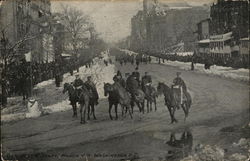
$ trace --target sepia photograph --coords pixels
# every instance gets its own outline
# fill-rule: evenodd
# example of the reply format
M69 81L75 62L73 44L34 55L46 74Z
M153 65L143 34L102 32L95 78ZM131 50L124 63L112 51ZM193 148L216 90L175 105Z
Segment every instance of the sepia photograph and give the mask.
M249 9L250 5L248 0L0 0L0 96L1 118L1 160L6 161L250 161L250 133L249 46Z

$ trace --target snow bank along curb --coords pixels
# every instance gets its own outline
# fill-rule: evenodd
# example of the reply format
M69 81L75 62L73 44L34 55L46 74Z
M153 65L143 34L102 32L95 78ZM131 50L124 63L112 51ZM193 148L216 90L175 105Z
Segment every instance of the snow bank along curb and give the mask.
M34 99L30 99L32 100L29 100L27 104L28 112L17 113L11 114L1 115L1 122L7 122L11 121L24 119L27 118L39 117L41 114L41 110L39 108L38 101Z
M195 71L202 73L219 76L221 77L228 78L235 80L239 80L241 81L248 82L249 80L249 69L245 69L241 68L240 69L236 69L229 67L218 66L214 65L209 68L211 69L205 70L204 68L204 64L196 63L194 66ZM191 62L186 62L172 61L168 61L166 59L164 63L160 63L163 64L177 67L180 69L187 70L191 70ZM158 58L154 57L155 59L154 63L158 63Z
M83 81L86 81L87 77L88 76L92 76L93 79L96 85L98 93L100 98L105 98L103 86L104 82L107 82L112 83L113 81L113 76L115 72L115 67L112 63L107 66L104 64L103 60L109 58L108 53L105 53L105 55L103 55L103 59L94 58L94 65L90 68L86 68L85 66L79 68L79 73L78 73ZM28 118L38 117L44 114L45 114L64 111L69 110L72 108L68 99L66 96L66 100L64 100L55 104L48 106L44 107L40 107L37 101L33 100L30 100L27 105L28 111L27 113L19 113L2 115L1 120L2 122L6 122ZM40 90L42 91L48 85L50 85L54 83L53 79L45 81L44 81L36 85L34 89L36 90ZM67 82L74 82L76 72L72 77L69 73L67 73L63 75L64 79L62 84L66 83ZM59 87L60 90L64 87Z

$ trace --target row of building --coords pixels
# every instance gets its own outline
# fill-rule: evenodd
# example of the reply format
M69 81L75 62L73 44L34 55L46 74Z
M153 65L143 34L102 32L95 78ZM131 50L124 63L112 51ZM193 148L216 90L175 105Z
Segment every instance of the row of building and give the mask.
M198 38L197 45L197 53L202 56L210 56L216 58L228 59L231 58L240 58L246 61L250 60L249 59L249 1L243 0L231 1L233 0L218 0L217 3L212 4L210 11L210 17L199 22L197 25L198 30L197 31Z
M249 60L249 4L248 0L217 0L219 1L210 5L212 6L207 5L196 7L190 6L187 4L183 4L183 6L175 7L171 7L171 5L165 4L156 0L143 0L143 10L138 12L131 20L131 33L129 47L135 51L141 51L153 53L170 54L176 53L176 51L181 52L195 52L199 56L205 58L209 57L226 60L231 59L240 59L245 61Z
M184 51L190 51L194 50L194 43L195 37L193 33L196 29L196 25L199 21L208 17L208 10L206 6L198 7L193 7L185 2L180 3L172 5L163 1L151 0L143 0L143 10L139 11L131 20L131 27L130 48L133 50L144 50L152 52L168 52L170 47L180 43L184 43Z

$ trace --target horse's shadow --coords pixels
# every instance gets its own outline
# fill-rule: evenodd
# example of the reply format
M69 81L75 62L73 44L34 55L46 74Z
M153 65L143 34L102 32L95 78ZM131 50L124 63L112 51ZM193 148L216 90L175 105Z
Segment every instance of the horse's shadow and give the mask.
M180 138L178 139L176 138L176 134L175 132L171 132L169 140L165 142L165 143L171 147L171 150L168 150L168 156L167 154L166 159L175 159L182 158L186 157L191 153L193 144L193 136L190 130L188 129L189 130L184 130L181 134Z

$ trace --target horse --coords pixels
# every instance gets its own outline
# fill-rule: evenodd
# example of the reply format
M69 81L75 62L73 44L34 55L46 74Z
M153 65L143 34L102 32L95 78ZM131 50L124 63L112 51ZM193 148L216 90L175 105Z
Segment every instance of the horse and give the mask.
M149 113L149 110L152 111L152 105L154 102L155 110L156 112L157 110L156 99L158 96L156 89L152 86L144 85L146 86L142 86L142 88L145 94L145 98L147 102L147 113ZM150 106L150 110L149 108Z
M88 89L85 83L84 83L82 87L82 92L86 94L87 96L88 94L89 99L88 102L87 110L88 108L88 114L87 119L90 120L90 116L91 114L93 115L93 119L96 120L95 111L96 99L93 91L92 90L88 90ZM86 96L85 96L82 98L86 99ZM81 97L80 95L79 102ZM80 101L79 103L81 104Z
M112 107L113 105L115 106L116 120L118 119L117 110L117 109L119 102L119 97L116 93L115 91L110 91L108 90L110 86L110 84L108 83L104 83L104 96L107 96L108 94L109 108L109 115L111 120L113 120L113 118L111 114Z
M86 121L85 122L86 108L88 111L88 116L87 118L89 121L90 117L90 108L93 115L94 120L96 120L95 112L94 107L95 103L95 99L93 98L93 94L87 90L86 86L84 84L79 90L79 95L77 89L74 88L74 86L68 83L65 83L63 93L68 92L69 96L69 99L73 108L73 117L77 117L77 102L79 102L80 106L81 119L80 123L85 123Z
M145 109L144 111L145 98L145 94L141 88L140 89L139 83L138 81L131 77L134 77L132 76L128 78L126 82L127 86L127 90L130 94L131 96L131 100L132 114L133 112L134 104L136 103L137 107L138 105L139 111L144 113Z
M166 85L163 83L159 82L157 87L157 91L159 94L163 93L165 98L165 104L167 107L169 111L171 118L171 123L178 122L174 115L176 110L178 107L177 103L174 97L174 93L172 88L170 88ZM191 107L192 102L190 94L187 91L186 93L186 98L181 105L182 108L184 112L185 115L184 122L188 116L190 107Z
M64 86L63 93L68 92L70 103L72 105L73 113L73 117L77 117L77 104L78 100L77 91L74 89L73 85L69 84L70 83L65 83Z
M131 99L129 93L117 82L113 84L107 83L105 83L105 86L106 92L113 92L117 95L119 99L119 103L121 106L123 110L122 109L122 114L123 116L124 109L125 109L129 111L129 114L132 120L133 116L132 118L132 113L131 108L132 110L131 103Z

